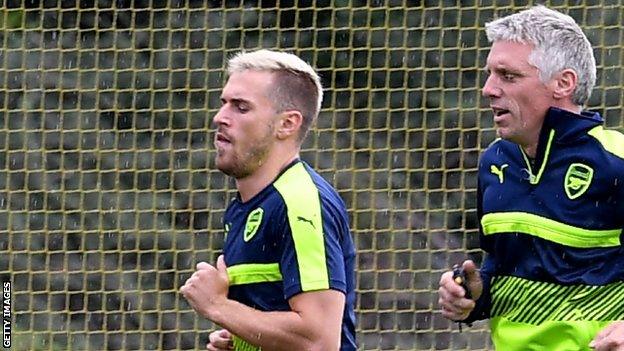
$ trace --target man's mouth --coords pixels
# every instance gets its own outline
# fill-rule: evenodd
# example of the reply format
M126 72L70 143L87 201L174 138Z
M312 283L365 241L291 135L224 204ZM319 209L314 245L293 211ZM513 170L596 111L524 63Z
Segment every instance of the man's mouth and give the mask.
M231 140L223 133L219 132L215 134L215 139L214 143L216 147L223 146L229 144L231 144Z
M492 108L494 116L495 117L500 117L504 115L509 113L509 110L498 108Z
M505 122L506 118L506 117L510 112L509 110L502 108L492 107L493 115L493 121L496 125L500 125L500 124Z

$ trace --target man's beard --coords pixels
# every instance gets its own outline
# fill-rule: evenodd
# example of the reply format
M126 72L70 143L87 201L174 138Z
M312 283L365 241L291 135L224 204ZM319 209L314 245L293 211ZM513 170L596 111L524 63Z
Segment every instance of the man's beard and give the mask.
M253 150L245 154L245 157L241 158L236 155L233 156L233 160L226 166L216 167L223 173L236 179L241 179L250 176L261 165L265 162L269 149L265 142L263 145L260 145Z
M236 179L241 179L249 176L265 162L272 143L273 127L271 123L268 127L267 132L261 140L256 143L253 149L243 155L245 157L239 157L239 155L233 152L232 161L228 163L230 166L216 166L223 173Z

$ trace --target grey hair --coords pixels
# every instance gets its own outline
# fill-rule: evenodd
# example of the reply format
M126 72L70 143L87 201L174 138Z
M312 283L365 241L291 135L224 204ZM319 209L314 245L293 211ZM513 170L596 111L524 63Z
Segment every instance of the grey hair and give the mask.
M534 49L529 56L529 63L537 68L542 82L546 82L559 72L565 69L571 69L575 71L578 77L578 82L572 97L573 102L580 106L584 105L588 100L596 80L596 64L592 49L591 44L577 23L569 16L541 5L516 13L485 24L487 37L490 42L501 41L510 41L533 45Z
M248 52L240 52L229 60L227 70L229 75L246 70L269 71L276 73L273 89L268 93L273 99L276 110L280 112L290 109L295 109L300 111L303 117L301 139L302 140L319 114L322 104L323 90L320 77L310 65L294 54L263 49L258 51Z

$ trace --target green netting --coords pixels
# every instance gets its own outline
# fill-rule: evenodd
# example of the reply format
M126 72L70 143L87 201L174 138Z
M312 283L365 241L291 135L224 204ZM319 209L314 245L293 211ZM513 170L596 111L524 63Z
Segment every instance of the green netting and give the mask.
M214 168L210 120L219 105L224 63L231 54L242 49L277 48L295 52L318 68L327 89L323 109L315 130L306 142L301 156L337 187L349 207L357 250L358 333L360 350L482 350L491 348L486 325L479 323L461 333L437 312L437 282L442 271L468 256L478 260L475 206L476 166L479 153L494 138L491 117L479 89L484 79L481 69L489 46L482 29L485 22L524 7L531 1L328 1L146 1L33 1L4 0L0 18L0 244L0 275L13 282L13 350L93 350L204 349L211 324L194 313L177 291L200 260L214 260L222 245L221 215L234 190L232 183ZM607 127L624 128L622 82L623 4L621 0L547 2L578 20L595 46L600 75L589 106L605 115Z

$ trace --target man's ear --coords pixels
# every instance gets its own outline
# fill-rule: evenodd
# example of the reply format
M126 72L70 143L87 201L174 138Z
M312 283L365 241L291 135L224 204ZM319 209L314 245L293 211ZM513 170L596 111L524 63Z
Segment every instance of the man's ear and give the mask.
M288 110L281 113L282 115L278 123L277 134L278 139L282 140L290 138L292 136L297 136L300 132L303 121L303 117L300 111L294 110Z
M564 69L563 71L559 72L555 79L554 86L553 97L557 99L562 99L567 97L571 98L574 93L575 88L577 87L578 79L577 73L571 69Z

